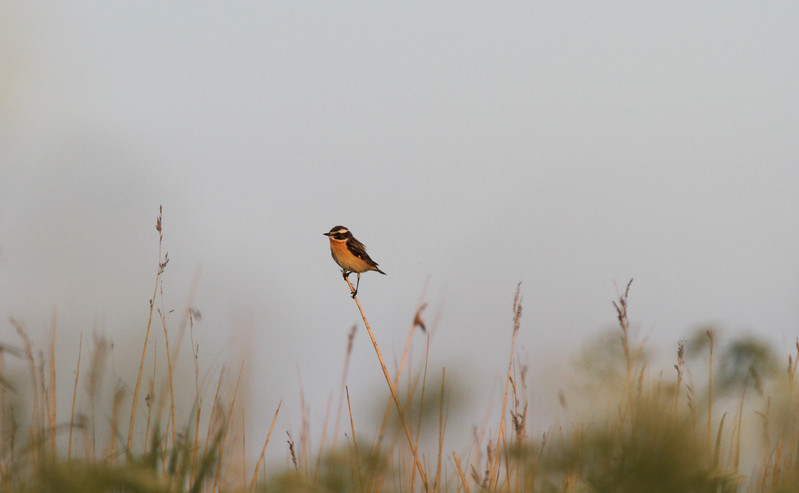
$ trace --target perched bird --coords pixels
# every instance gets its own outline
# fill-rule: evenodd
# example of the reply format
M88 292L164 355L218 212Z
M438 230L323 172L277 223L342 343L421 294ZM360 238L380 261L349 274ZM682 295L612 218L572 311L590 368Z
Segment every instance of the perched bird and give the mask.
M386 273L379 269L377 263L372 260L366 252L365 246L353 236L351 232L344 226L335 226L327 233L322 233L329 237L331 252L333 258L339 266L343 269L342 273L345 279L353 272L357 273L357 281L355 289L352 293L353 298L357 295L360 277L360 273L370 271L376 271L386 276Z

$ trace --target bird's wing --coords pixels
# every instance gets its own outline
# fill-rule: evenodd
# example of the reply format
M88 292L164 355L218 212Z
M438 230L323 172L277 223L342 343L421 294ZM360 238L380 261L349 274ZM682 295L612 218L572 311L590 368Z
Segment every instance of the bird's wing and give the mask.
M373 266L378 266L369 256L366 252L365 246L359 241L353 237L347 242L347 246L350 252L357 257L362 259L368 263Z

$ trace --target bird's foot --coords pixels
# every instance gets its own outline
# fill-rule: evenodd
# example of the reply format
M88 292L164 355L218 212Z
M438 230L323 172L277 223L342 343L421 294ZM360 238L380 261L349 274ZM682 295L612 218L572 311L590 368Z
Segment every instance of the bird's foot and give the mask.
M355 298L357 294L357 290L356 290L351 293L351 297L354 299Z

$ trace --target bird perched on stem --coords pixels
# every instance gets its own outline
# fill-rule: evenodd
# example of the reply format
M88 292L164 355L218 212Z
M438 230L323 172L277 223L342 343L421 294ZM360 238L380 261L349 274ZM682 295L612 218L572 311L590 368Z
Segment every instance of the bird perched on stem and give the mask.
M322 233L329 237L331 252L333 258L342 269L342 273L345 280L353 272L357 273L357 280L355 289L352 293L353 298L357 295L360 278L360 273L371 271L376 271L386 276L386 273L379 269L377 263L372 260L366 252L365 246L353 236L351 232L344 226L335 226L327 233Z

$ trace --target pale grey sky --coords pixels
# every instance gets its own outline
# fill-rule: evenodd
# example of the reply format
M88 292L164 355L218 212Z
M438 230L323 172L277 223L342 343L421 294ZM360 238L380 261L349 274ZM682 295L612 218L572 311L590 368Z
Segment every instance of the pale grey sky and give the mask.
M154 224L159 204L164 206L165 248L171 256L164 280L167 308L181 308L198 265L203 269L195 303L205 317L197 328L201 360L210 367L238 359L242 349L250 364L250 414L256 426L264 427L281 398L287 407L279 429L298 428L300 378L318 431L328 395L337 394L348 329L360 321L321 234L339 223L349 227L389 275L364 274L360 294L382 349L394 366L427 279L428 317L441 312L430 359L436 375L443 364L479 390L470 403L481 417L507 366L513 290L521 280L525 310L519 343L533 369L529 378L544 400L555 402L557 368L569 365L581 345L614 323L614 286L634 277L630 314L643 335L667 356L694 327L711 322L731 331L752 330L788 351L799 331L799 3L787 2L534 2L514 4L249 3L245 5L200 2L2 3L0 15L0 315L24 320L33 334L44 337L53 305L58 310L59 340L67 359L77 355L77 334L100 326L117 344L116 366L121 375L135 367L155 272L157 240ZM367 335L359 328L349 384L355 404L365 407L386 388ZM16 341L9 324L3 321L0 341ZM67 382L75 364L64 361Z

